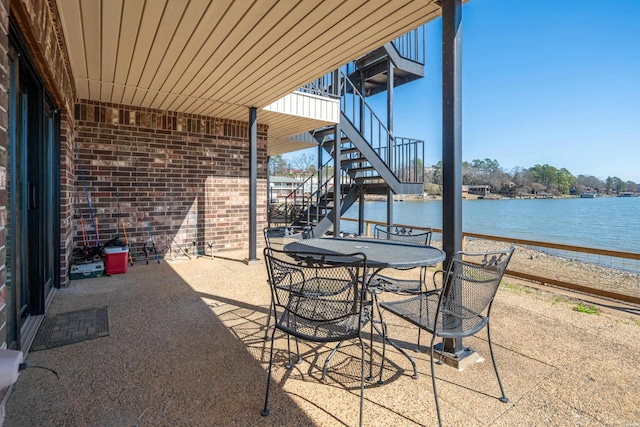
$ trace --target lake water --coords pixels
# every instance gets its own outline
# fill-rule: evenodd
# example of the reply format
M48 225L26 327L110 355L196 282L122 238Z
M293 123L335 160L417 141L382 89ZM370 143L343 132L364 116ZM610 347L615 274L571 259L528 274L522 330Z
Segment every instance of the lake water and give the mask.
M621 251L640 252L640 197L603 197L597 198L474 200L464 200L462 207L464 231L493 235ZM404 224L437 228L442 228L442 202L437 200L420 200L414 201L394 202L394 222ZM386 202L365 202L365 219L386 222ZM351 232L357 231L357 224L343 221L341 225L342 231ZM347 211L345 217L358 219L358 203Z

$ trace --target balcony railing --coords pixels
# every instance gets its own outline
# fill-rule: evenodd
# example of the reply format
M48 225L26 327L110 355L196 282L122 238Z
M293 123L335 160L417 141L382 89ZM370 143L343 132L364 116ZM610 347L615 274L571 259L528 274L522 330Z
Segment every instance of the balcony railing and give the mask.
M425 153L423 140L401 137L395 137L364 99L356 87L342 70L340 70L341 104L341 111L361 134L378 155L388 166L401 182L424 182L424 174L423 161Z
M330 204L334 203L332 192L334 185L334 177L332 164L334 159L330 159L314 173L285 195L277 197L271 193L268 201L269 209L268 221L270 226L287 225L301 221L309 225L318 223L324 216ZM343 187L352 185L353 181L345 171L341 171L339 184Z
M425 64L426 48L426 26L423 25L397 38L392 42L394 46L398 51L402 57L424 65Z

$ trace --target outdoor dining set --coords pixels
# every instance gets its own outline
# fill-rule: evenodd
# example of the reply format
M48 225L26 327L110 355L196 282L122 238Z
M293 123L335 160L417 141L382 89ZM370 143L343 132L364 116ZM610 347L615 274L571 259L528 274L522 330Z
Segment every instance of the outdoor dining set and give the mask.
M264 252L271 292L271 301L265 337L271 339L271 346L263 416L269 416L269 390L271 383L276 331L280 331L287 338L290 368L292 354L290 342L294 341L299 359L298 340L320 343L336 343L321 367L323 381L332 358L345 341L358 341L360 348L360 387L359 420L363 424L365 380L374 382L373 359L374 336L381 337L383 355L377 384L382 384L387 342L404 355L412 365L414 378L419 378L416 363L406 350L395 343L384 320L386 316L393 315L417 328L416 349L420 348L421 330L432 335L429 346L432 384L439 424L442 425L434 365L442 363L444 345L435 341L462 339L476 334L486 327L489 347L502 402L508 402L494 358L489 323L491 307L499 284L515 248L479 253L459 252L452 256L445 269L435 271L432 281L427 279L428 268L444 262L447 254L431 245L432 230L390 225L376 225L373 237L346 237L314 238L311 229L291 226L264 229L266 246ZM397 270L416 270L409 274L397 274ZM395 298L380 298L382 293L390 294ZM367 355L366 337L370 341Z

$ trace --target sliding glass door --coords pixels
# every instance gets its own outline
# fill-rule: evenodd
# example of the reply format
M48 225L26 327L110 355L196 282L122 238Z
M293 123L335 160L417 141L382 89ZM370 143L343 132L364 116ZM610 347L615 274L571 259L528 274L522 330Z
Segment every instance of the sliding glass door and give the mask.
M59 171L58 160L59 120L57 110L49 98L39 77L24 51L13 37L9 57L10 78L9 97L9 140L7 190L7 287L8 291L7 330L7 345L11 348L19 348L25 343L21 334L32 315L44 314L47 295L56 284L57 274L56 262L59 251L58 215Z

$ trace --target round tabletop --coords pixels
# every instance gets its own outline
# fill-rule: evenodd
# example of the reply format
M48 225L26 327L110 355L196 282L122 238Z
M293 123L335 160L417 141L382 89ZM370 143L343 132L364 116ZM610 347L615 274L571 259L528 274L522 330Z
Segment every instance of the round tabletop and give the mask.
M364 253L367 258L367 266L375 268L407 268L437 264L445 259L445 253L440 249L430 246L388 240L369 238L312 238L293 242L285 245L283 250L294 252L313 252L326 255L343 255L355 253Z

